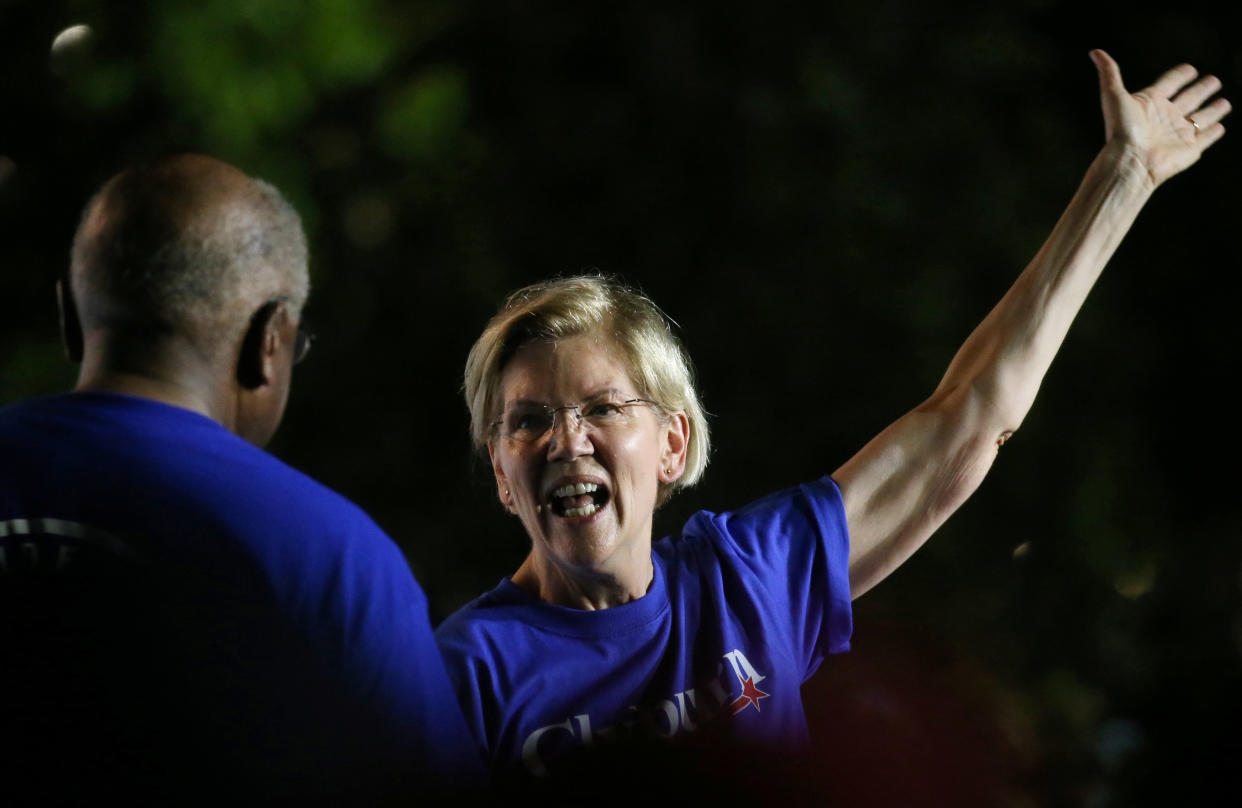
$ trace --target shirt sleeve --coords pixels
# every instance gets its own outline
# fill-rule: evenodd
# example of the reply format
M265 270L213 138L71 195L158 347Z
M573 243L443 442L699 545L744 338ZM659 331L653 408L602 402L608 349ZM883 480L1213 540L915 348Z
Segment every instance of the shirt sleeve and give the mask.
M712 532L736 565L748 574L746 578L751 597L762 602L772 621L788 619L793 654L802 663L804 680L816 670L826 654L849 651L852 628L852 607L848 573L849 539L842 498L836 485L829 476L766 496L738 510L710 516Z

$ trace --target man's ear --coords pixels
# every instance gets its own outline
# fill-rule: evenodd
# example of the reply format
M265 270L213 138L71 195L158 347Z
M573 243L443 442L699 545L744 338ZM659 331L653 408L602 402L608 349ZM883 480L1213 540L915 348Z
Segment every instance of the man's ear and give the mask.
M266 303L255 312L243 340L237 364L237 380L243 389L253 390L271 382L275 379L276 361L281 343L281 331L288 321L288 311L284 301L274 300Z
M71 362L78 363L82 361L84 349L84 341L81 326L68 275L57 280L56 287L60 329L62 343L67 357Z

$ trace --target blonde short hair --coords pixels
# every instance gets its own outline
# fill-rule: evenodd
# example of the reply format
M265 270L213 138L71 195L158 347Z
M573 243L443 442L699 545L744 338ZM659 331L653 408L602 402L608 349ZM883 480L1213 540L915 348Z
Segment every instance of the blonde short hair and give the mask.
M628 365L637 395L654 400L667 412L684 411L690 424L685 471L674 484L661 484L656 504L663 504L677 489L692 485L700 479L708 462L710 441L706 417L694 385L692 366L682 344L673 333L668 319L652 300L614 279L600 274L559 278L528 286L511 294L471 349L465 366L464 395L471 414L471 433L476 448L484 449L491 438L502 405L500 385L504 369L519 347L530 343L551 342L582 335L600 335L619 347Z

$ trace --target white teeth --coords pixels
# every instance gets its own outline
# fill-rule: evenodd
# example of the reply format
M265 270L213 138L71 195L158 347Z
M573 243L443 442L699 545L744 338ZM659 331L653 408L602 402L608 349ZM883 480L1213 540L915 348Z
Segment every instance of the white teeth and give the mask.
M551 492L551 499L565 499L595 493L601 488L598 484L587 482L577 482L564 485ZM566 518L578 518L592 515L601 509L601 505L593 501L579 507L573 508L566 508L561 515Z
M594 492L598 490L598 485L591 483L580 483L568 484L553 491L552 496L558 498L580 495Z

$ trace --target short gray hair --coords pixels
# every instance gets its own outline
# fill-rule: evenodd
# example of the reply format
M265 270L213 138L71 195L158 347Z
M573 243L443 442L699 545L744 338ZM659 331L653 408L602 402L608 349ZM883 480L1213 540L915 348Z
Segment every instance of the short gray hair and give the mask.
M84 327L125 327L137 323L190 334L201 347L214 351L267 299L284 298L296 320L309 294L308 249L299 215L277 189L261 179L237 186L243 191L212 196L213 189L200 189L181 176L158 165L127 170L110 180L86 206L71 250L71 273L88 293L76 296Z
M511 294L472 347L466 363L463 390L471 416L471 432L476 449L484 449L494 433L493 425L502 406L500 384L505 367L519 348L530 343L551 342L580 335L600 335L621 349L639 396L652 399L669 412L682 411L687 415L690 433L684 474L673 484L661 483L656 504L662 504L678 489L692 485L702 477L708 461L710 442L707 420L693 381L693 369L686 351L670 327L669 320L651 299L611 277L600 275L584 275L554 279L526 287Z

